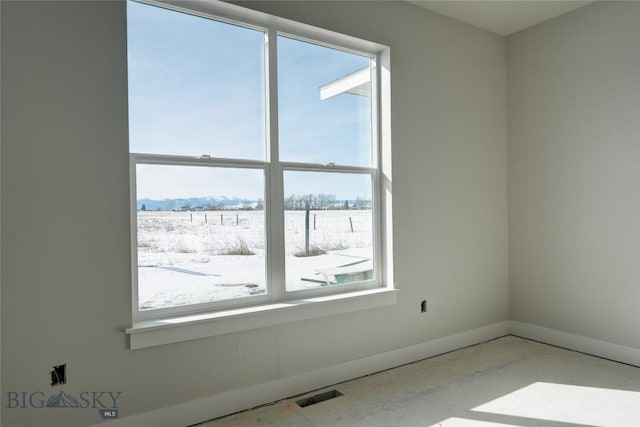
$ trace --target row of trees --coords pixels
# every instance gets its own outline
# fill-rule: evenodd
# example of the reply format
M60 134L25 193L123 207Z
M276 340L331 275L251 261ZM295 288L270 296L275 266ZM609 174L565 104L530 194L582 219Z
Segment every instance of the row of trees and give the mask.
M308 210L349 209L371 209L371 201L358 197L354 200L350 201L348 200L340 201L336 200L336 196L333 194L327 194L321 193L319 194L307 194L301 195L293 194L285 199L284 206L285 210Z
M284 210L307 210L360 209L371 209L371 200L358 197L354 200L337 200L335 194L305 194L301 195L293 194L285 199L284 206ZM264 203L262 199L258 199L255 204L238 207L236 204L233 208L223 205L205 204L202 206L192 206L188 204L182 204L178 205L174 202L167 205L166 209L176 211L210 211L227 210L231 209L236 210L264 210ZM146 205L142 204L140 210L143 211L149 210ZM161 210L159 207L155 210Z

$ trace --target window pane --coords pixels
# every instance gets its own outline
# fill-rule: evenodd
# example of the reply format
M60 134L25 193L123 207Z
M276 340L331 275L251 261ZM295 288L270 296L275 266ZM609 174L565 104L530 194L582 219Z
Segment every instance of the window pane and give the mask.
M286 161L304 162L325 164L329 163L358 166L370 166L372 162L371 87L371 58L280 36L278 40L278 79L280 159Z
M187 155L264 160L265 156L265 100L264 33L259 31L134 2L128 2L128 50L130 151L136 153Z
M357 282L374 279L373 254L372 189L372 176L360 174L286 171L284 177L285 205L286 286L288 291Z
M137 179L137 218L139 310L145 310L211 302L265 294L265 220L262 202L264 195L264 172L260 170L187 166L172 166L139 164L136 169Z

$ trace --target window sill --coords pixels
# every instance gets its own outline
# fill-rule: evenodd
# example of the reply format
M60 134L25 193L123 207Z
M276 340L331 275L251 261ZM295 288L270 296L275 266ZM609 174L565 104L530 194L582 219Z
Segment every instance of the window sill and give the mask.
M321 317L395 304L397 300L397 290L386 288L376 288L376 289L294 300L249 307L244 307L209 313L196 314L170 318L136 322L125 331L130 337L130 346L132 350L172 343L243 331Z

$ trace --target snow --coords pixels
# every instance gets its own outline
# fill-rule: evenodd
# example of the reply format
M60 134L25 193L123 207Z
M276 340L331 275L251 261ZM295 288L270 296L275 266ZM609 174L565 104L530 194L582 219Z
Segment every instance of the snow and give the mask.
M265 225L264 211L225 211L202 212L138 211L138 273L139 307L144 310L226 300L266 293ZM285 211L285 261L287 280L287 290L314 288L324 284L301 279L323 280L316 270L336 267L373 257L372 232L372 216L370 210L332 210L328 211L312 211L310 215L310 246L322 248L326 254L304 257L293 256L303 250L305 243L305 211ZM243 245L252 251L252 255L229 254Z

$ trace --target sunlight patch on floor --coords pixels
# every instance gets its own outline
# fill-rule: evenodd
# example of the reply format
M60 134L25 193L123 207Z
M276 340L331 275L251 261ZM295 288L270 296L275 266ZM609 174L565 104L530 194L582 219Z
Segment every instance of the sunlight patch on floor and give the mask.
M520 427L513 424L509 424L497 423L456 417L451 417L429 427Z
M537 382L487 403L474 408L474 411L552 421L603 427L635 427L640 426L640 392L542 382Z

